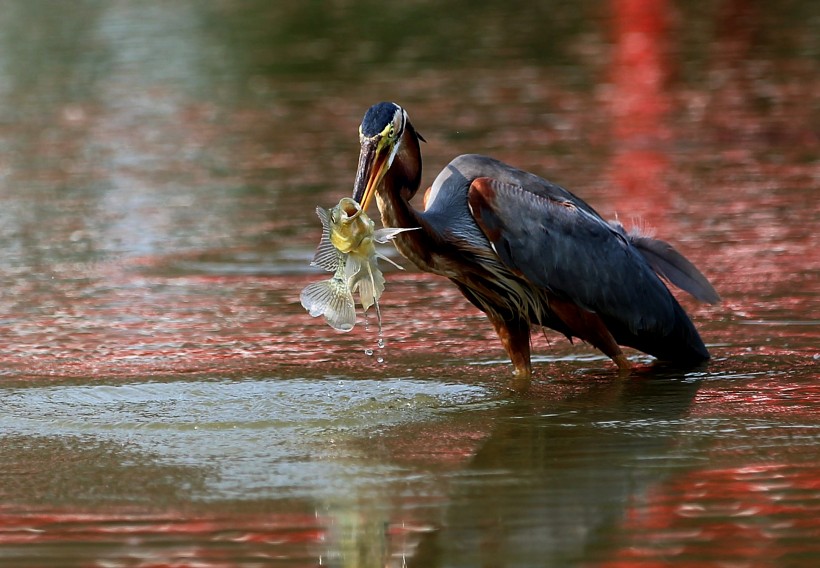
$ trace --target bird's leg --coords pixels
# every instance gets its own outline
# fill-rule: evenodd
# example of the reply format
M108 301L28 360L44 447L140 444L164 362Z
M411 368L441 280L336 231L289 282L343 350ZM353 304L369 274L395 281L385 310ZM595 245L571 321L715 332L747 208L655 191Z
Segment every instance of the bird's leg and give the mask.
M532 371L530 353L530 323L517 317L508 321L497 315L488 315L514 367L513 378L509 385L512 390L522 392L528 389L531 381Z
M613 356L610 356L613 361L617 366L620 375L629 375L632 370L632 366L623 353L620 352Z
M629 374L632 367L619 346L599 316L572 303L556 298L550 298L550 307L557 316L567 325L574 335L588 342L608 356L617 365L620 374Z

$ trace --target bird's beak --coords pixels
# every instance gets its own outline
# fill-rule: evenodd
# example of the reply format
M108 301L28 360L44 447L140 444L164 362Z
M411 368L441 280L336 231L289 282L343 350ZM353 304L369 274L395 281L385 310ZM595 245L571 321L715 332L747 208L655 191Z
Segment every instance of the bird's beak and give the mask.
M377 188L382 180L389 166L390 150L388 146L386 137L379 135L370 138L362 138L358 167L352 196L361 206L362 210L366 211L374 196Z

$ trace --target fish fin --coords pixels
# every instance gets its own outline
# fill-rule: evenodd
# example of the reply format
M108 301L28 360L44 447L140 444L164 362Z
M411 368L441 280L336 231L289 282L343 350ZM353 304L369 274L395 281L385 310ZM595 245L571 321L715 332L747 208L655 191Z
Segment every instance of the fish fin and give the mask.
M397 235L403 232L408 231L417 230L421 227L415 227L411 228L384 228L374 231L373 238L376 242L384 244L391 240Z
M312 261L311 265L318 266L329 271L335 271L340 261L338 251L332 244L330 240L330 216L329 211L321 207L317 207L316 212L322 223L322 235L318 246Z
M349 290L353 291L363 269L365 259L363 259L360 255L354 254L348 254L344 266L344 278L347 283Z
M375 255L366 259L362 259L354 255L349 255L346 268L346 273L348 276L348 286L351 291L358 292L361 305L365 311L377 302L384 290L385 286L385 280L376 263L376 259Z
M402 232L416 230L420 229L420 227L415 227L413 228L386 228L380 229L374 232L373 239L376 242L384 244L390 241L397 235ZM398 269L400 270L404 270L404 268L386 256L375 251L375 256L388 262Z
M379 335L381 336L382 328L381 315L380 308L377 297L374 301L374 307L376 315Z
M384 278L379 271L374 273L369 273L359 280L358 285L358 291L361 305L365 311L378 302L378 300L384 289Z
M402 266L398 264L394 261L388 257L377 252L376 251L375 256L390 263L391 264L396 268L400 270L406 270Z
M367 260L370 260L367 264L367 271L369 278L363 279L363 281L373 288L367 292L372 292L371 304L375 307L375 311L380 335L382 329L380 307L378 301L385 288L385 280L381 271L378 267L377 254L375 254ZM369 306L364 308L366 312Z
M344 332L352 330L355 324L356 317L353 297L345 282L337 278L312 283L305 287L300 294L300 300L302 305L312 317L324 316L328 324L335 329Z

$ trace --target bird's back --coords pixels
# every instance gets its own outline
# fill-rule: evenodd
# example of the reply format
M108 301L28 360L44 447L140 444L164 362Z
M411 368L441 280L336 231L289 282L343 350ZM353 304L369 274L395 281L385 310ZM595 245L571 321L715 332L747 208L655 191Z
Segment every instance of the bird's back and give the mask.
M438 175L431 186L427 200L427 209L446 208L443 204L435 204L438 199L448 202L454 199L466 199L466 193L472 180L481 177L489 177L504 183L518 186L533 194L556 200L569 202L597 217L602 218L593 208L582 199L559 185L531 173L521 170L494 158L477 154L463 154L453 159Z

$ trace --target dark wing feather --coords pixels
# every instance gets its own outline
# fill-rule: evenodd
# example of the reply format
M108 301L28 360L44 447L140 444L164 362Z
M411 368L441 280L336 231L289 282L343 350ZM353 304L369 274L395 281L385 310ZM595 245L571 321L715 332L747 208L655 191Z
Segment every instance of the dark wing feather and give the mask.
M669 244L663 241L635 234L627 234L619 223L611 223L611 227L629 241L642 255L656 273L699 300L709 303L717 303L720 297L702 273L690 262ZM602 221L600 215L586 202L563 187L530 173L512 167L504 163L489 157L475 154L466 154L458 157L451 162L452 167L470 180L480 177L487 177L509 185L525 188L527 192L560 203L570 203L582 211Z
M618 342L666 359L706 359L708 355L697 333L685 313L636 247L631 245L626 237L604 221L593 211L559 195L549 196L536 194L521 186L488 178L476 178L470 187L468 201L473 216L503 263L530 282L601 316ZM690 353L675 354L677 346Z
M638 235L628 235L629 240L641 253L656 273L697 299L706 303L715 304L720 300L718 293L699 270L670 244L664 241Z

